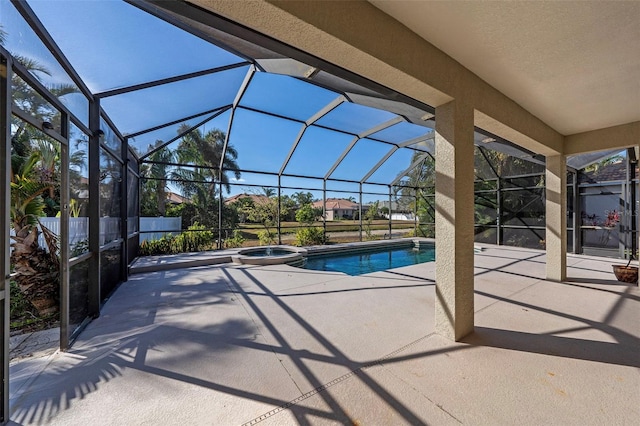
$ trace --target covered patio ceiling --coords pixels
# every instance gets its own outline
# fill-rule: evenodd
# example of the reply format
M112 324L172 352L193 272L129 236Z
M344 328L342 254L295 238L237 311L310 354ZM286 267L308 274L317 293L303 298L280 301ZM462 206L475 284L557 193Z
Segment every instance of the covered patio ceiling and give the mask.
M563 135L568 135L640 121L640 3L636 1L624 2L583 1L507 2L421 2L368 0L373 5L440 49Z
M570 155L637 146L640 136L640 85L636 77L640 68L640 53L636 46L640 43L639 6L636 2L550 2L504 3L416 2L401 1L391 2L295 2L268 0L240 3L209 0L193 0L177 3L151 2L206 25L216 16L260 34L267 44L281 43L313 63L324 62L435 107L459 100L475 109L474 124L534 152L546 155Z

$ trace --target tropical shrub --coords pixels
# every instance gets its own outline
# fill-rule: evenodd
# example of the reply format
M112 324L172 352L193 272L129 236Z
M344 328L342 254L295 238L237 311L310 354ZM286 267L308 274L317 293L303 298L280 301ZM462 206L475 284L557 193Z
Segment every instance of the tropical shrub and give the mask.
M311 225L315 221L318 216L322 215L321 210L319 215L318 213L318 209L314 208L311 204L306 204L299 208L295 215L296 221L302 224Z
M174 236L170 234L159 239L151 240L146 240L141 243L139 247L139 256L146 256L168 254L172 253L172 243Z
M176 237L175 242L179 252L194 252L206 250L212 246L214 239L213 232L206 230L204 226L199 225L196 223L188 228L188 230L180 234Z
M370 205L363 217L363 226L366 236L366 240L374 240L376 239L372 232L372 226L373 220L377 217L379 205L379 201L377 201Z
M260 242L260 245L268 245L275 244L276 240L275 241L276 234L269 229L265 229L258 232L258 238Z
M71 258L79 256L89 251L89 246L88 239L82 239L73 244L70 249L70 256Z
M225 249L226 248L235 248L242 247L242 246L245 241L245 239L242 234L239 230L234 230L231 238L227 238L224 242Z
M11 297L10 298L10 317L12 321L17 320L20 316L24 316L26 312L28 316L34 317L33 312L33 308L30 302L25 298L20 289L17 283L12 279L10 282Z
M196 223L189 227L188 230L176 236L170 234L157 240L149 240L145 241L140 244L139 252L141 256L184 253L202 251L214 248L215 239L214 234L203 226Z
M308 227L300 229L296 232L296 244L299 246L320 245L325 244L328 240L325 235L323 228L317 227Z

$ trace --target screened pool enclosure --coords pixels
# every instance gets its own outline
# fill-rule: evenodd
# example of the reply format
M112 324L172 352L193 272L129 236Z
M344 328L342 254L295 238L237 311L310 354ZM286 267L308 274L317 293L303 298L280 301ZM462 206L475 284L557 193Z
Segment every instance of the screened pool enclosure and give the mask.
M146 2L0 1L2 159L6 192L2 200L5 270L12 273L2 288L25 292L40 315L60 320L62 349L66 349L84 324L100 313L100 307L119 283L127 280L128 266L143 249L148 250L216 249L261 244L325 243L415 236L434 237L435 197L434 109L353 74L302 54L288 55L289 48L211 15L205 23ZM545 249L545 158L476 127L475 132L475 241ZM568 160L568 248L573 251L621 258L635 251L638 189L637 150L579 155ZM27 290L39 286L48 287L55 295L47 306L42 293ZM9 296L4 290L3 329L9 327ZM311 228L314 239L299 239Z

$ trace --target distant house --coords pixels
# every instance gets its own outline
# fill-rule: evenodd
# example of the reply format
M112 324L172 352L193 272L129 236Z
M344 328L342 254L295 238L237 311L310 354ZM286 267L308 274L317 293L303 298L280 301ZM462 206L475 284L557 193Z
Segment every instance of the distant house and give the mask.
M166 203L168 204L177 205L185 203L191 203L191 200L188 198L172 192L168 192L167 194Z
M235 203L242 199L247 198L251 199L255 204L263 204L268 202L269 198L264 195L254 194L240 193L242 194L237 194L227 198L224 201L225 205L230 205Z
M359 210L359 204L349 200L340 198L328 198L326 201L326 215L325 219L328 220L353 219ZM313 208L323 209L323 201L320 200L313 203Z
M229 197L224 201L225 205L230 206L234 204L239 203L241 200L248 199L252 200L253 204L256 205L265 204L269 202L269 198L265 195L253 194L241 193ZM247 212L239 211L238 216L240 223L244 223L247 222L248 218Z

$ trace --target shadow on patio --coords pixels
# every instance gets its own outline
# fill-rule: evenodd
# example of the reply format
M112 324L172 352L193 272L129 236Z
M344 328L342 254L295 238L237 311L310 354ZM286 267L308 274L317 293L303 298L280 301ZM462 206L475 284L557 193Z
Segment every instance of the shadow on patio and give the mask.
M84 424L188 423L221 424L304 424L331 423L375 424L626 423L637 417L637 406L640 299L638 288L609 282L608 263L589 258L570 258L570 283L551 283L543 280L544 252L491 247L476 256L476 333L456 344L433 333L434 264L424 264L357 277L300 270L286 266L255 267L221 266L138 275L122 286L105 306L104 314L87 328L71 351L47 359L25 361L12 367L12 420L17 423ZM49 364L35 377L38 362Z

